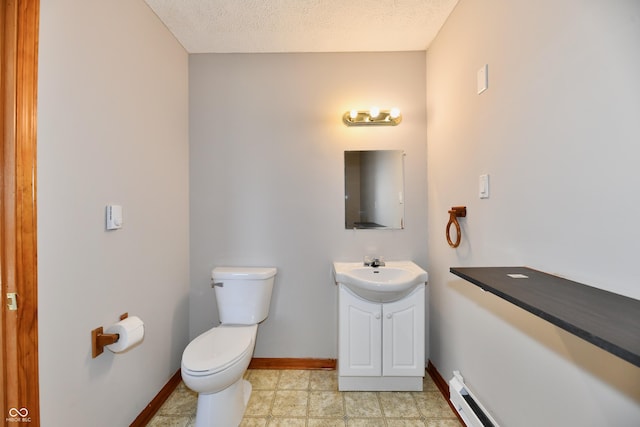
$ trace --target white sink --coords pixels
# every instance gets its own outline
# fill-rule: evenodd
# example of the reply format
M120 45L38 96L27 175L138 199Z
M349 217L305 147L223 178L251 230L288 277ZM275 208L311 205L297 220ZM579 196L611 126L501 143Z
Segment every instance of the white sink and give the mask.
M411 292L417 286L426 284L428 277L428 273L411 261L388 261L384 267L375 267L365 266L360 262L333 262L335 282L346 286L357 295L369 301L382 302L388 302L400 299Z

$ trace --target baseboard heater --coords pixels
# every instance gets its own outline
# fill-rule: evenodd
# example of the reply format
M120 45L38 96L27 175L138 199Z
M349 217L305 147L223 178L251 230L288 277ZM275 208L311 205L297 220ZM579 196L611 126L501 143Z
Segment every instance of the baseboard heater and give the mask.
M459 371L453 371L453 377L449 382L450 400L467 427L500 427L475 397L464 383L464 380Z

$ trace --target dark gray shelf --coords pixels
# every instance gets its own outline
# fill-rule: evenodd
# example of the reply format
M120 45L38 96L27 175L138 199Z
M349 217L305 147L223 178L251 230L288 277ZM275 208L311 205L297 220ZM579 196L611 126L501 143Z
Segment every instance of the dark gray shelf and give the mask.
M640 367L640 301L525 267L451 267L450 272L478 286L484 290L494 294L543 319L635 365ZM519 274L529 278L512 278L508 274Z

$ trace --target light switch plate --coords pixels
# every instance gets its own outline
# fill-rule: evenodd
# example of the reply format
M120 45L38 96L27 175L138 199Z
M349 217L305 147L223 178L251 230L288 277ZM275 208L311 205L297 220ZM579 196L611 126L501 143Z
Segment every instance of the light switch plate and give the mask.
M484 174L479 176L479 196L482 200L483 199L489 198L489 176L488 174Z
M480 94L484 92L488 87L488 64L484 64L477 72L477 93Z
M118 205L108 205L106 208L106 230L112 230L121 229L123 221L122 214L122 206Z

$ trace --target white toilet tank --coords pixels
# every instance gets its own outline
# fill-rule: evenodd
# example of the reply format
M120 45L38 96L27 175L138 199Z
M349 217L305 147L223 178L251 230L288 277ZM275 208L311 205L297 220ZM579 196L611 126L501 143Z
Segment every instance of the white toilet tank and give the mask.
M278 269L271 267L218 267L212 270L212 275L220 320L222 324L250 325L259 323L267 317L269 309L274 280Z

